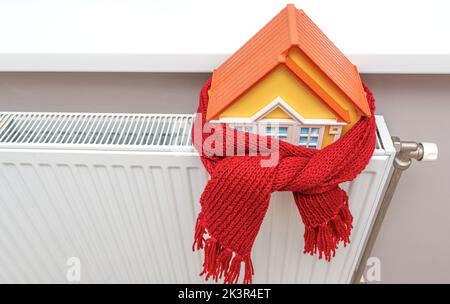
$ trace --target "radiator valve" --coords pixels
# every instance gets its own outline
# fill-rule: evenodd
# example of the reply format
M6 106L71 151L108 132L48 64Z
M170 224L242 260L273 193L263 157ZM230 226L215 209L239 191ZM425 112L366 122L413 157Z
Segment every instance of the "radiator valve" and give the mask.
M394 165L397 169L406 170L411 164L413 158L419 161L433 161L437 160L438 153L438 149L436 143L429 143L425 142L421 143L410 141L401 141L399 137L393 135L392 139L394 147L397 153L394 161Z
M431 143L423 142L419 144L422 146L423 151L423 155L420 161L435 161L437 160L438 152L438 148L436 144L435 143Z

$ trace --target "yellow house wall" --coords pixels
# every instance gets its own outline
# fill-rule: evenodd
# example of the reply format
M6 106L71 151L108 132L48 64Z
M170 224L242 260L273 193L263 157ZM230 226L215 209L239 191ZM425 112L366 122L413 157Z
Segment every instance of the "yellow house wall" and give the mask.
M330 126L325 126L324 135L322 141L322 147L325 147L334 142L334 135L330 135L329 132Z
M220 118L239 117L247 118L252 116L279 96L287 103L298 113L305 118L316 119L337 119L335 115L305 84L300 81L284 66L279 66L270 73L258 83L250 90L239 98L228 108L220 115Z
M315 119L337 119L336 115L313 92L284 66L279 66L241 97L221 114L219 118L247 118L252 116L277 97L280 97L304 118ZM265 118L290 118L290 116L281 109L277 108L266 115ZM334 141L334 135L328 135L328 127L325 127L322 143L322 148Z
M239 98L228 108L220 115L220 118L247 118L252 116L272 101L279 96L287 103L298 113L302 116L308 119L337 119L337 117L319 97L283 65L280 65ZM300 50L293 48L287 55L312 78L338 103L349 112L351 123L343 127L341 136L345 134L361 116L346 95L323 74ZM329 135L329 126L326 125L322 141L322 147L325 147L334 141L334 135ZM290 118L282 109L278 108L265 116L267 118Z
M291 118L289 114L288 114L279 107L278 107L266 115L265 114L264 118L271 119L289 119Z

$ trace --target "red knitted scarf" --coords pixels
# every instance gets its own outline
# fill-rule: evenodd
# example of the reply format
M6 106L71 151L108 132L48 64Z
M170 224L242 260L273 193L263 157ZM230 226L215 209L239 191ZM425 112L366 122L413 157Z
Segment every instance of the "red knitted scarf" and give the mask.
M317 254L329 261L341 241L346 245L349 241L353 218L349 210L347 193L339 187L340 183L352 180L363 170L371 158L376 143L376 128L374 114L369 118L363 117L340 139L321 150L316 150L293 145L287 142L234 130L224 125L215 125L220 127L212 130L205 121L209 88L212 80L208 80L201 91L198 110L192 133L194 144L210 177L200 199L201 209L197 220L193 250L204 249L204 259L202 275L215 279L224 278L224 283L237 283L243 262L245 267L243 283L251 283L254 271L251 259L251 249L266 213L272 191L292 191L295 202L305 227L304 239L305 243L304 253ZM260 162L266 157L254 143L267 139L267 148L279 143L279 160L276 166L263 167ZM245 150L250 155L240 156L229 156L229 145L239 138L244 138ZM220 130L225 143L218 154L217 144L213 152L205 144L209 137ZM374 99L369 89L364 86L372 114L374 113ZM196 127L201 131L195 132Z

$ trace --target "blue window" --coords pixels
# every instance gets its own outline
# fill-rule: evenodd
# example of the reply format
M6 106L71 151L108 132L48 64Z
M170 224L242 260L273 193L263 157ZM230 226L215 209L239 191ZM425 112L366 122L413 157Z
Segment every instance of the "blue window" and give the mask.
M318 147L320 134L320 128L318 127L300 127L299 145L310 148L315 149L319 148Z
M287 127L279 127L278 134L283 135L287 135L288 129Z
M235 129L239 131L242 131L252 133L253 131L253 127L249 126L234 126L234 130Z
M318 141L318 137L310 137L309 144L312 144L317 145Z
M288 131L289 131L288 127L266 127L266 135L271 136L273 136L280 140L287 140L288 138Z

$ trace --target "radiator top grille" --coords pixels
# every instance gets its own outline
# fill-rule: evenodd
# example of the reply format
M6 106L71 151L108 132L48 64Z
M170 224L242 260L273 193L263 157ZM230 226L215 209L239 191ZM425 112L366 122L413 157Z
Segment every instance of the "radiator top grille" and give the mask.
M126 146L153 148L174 147L191 149L191 131L194 115L154 114L130 114L60 113L41 113L0 113L0 144L40 145L89 146L128 147Z
M121 149L171 151L193 151L191 140L191 129L195 115L185 114L145 114L87 113L55 113L33 112L0 112L0 147L41 147L88 149ZM383 146L378 133L376 149L381 150Z

